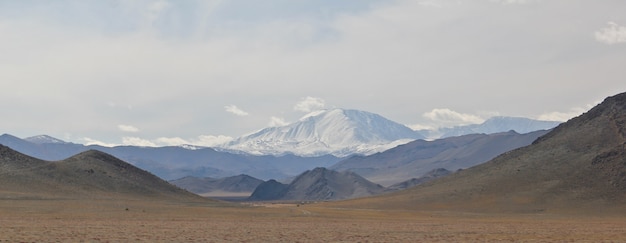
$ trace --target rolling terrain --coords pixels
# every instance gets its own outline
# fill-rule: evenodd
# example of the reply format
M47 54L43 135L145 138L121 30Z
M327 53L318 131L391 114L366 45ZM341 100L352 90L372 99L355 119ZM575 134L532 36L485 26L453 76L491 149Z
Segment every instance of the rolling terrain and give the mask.
M610 211L625 211L626 199L626 92L608 98L587 112L560 125L528 146L505 153L486 163L461 171L449 176L434 180L404 191L382 196L339 203L335 206L361 207L382 209L399 208L418 210L466 210L480 212L587 212L595 214Z
M241 175L223 178L208 178L186 177L179 179L170 181L170 183L186 190L206 197L210 197L214 196L218 197L231 196L250 196L255 189L265 181L246 175Z
M185 191L166 182L152 174L102 152L92 150L81 153L61 161L52 162L44 161L24 155L0 144L0 197L9 199L32 198L74 198L78 199L117 198L140 198L147 199L205 201L196 195Z

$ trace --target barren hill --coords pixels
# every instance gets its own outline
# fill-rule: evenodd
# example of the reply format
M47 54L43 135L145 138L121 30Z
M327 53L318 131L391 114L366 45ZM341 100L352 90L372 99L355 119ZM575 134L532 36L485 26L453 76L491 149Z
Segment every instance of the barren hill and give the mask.
M310 200L314 201L329 200L337 200L368 196L379 194L383 192L384 188L377 184L373 183L358 175L352 172L338 172L322 168L316 168L316 169L305 172L298 176L286 187L274 182L262 184L253 193L251 199L276 200ZM263 190L273 195L273 198L262 194Z
M508 152L488 162L440 179L435 180L401 192L367 199L342 202L343 206L358 207L383 208L431 209L489 211L509 211L522 212L582 210L599 211L613 209L625 210L626 197L626 92L606 99L600 104L584 114L560 125L552 131L536 140L532 145Z
M176 187L147 172L105 153L93 150L87 151L61 161L53 162L42 161L19 153L7 147L0 145L0 197L7 198L136 198L146 198L184 200L203 200L199 197Z

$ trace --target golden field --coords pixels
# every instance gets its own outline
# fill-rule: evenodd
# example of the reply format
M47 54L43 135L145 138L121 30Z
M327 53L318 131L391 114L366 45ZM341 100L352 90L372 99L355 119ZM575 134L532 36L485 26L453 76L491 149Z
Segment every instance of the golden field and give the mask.
M369 210L331 208L324 204L297 205L293 204L272 204L244 205L213 203L183 203L151 202L135 200L0 200L0 242L118 242L133 241L156 242L350 242L573 242L626 242L626 217L619 215L592 216L584 215L519 214L486 214L434 211Z

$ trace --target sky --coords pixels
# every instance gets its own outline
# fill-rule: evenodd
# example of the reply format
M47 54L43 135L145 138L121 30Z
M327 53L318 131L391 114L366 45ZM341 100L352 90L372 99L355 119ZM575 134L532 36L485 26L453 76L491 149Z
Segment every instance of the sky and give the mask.
M67 141L86 144L158 146L184 144L211 146L271 126L280 126L297 120L309 112L321 109L342 108L368 111L417 129L480 123L491 116L513 116L563 121L578 115L610 96L626 91L626 0L263 0L230 0L174 1L160 0L114 1L78 0L74 1L0 0L0 132L22 137L46 134Z

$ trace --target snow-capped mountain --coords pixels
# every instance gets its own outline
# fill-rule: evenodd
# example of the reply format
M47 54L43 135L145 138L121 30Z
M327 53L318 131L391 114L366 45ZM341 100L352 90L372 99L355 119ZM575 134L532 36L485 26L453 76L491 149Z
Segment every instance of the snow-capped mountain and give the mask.
M32 143L37 144L63 144L68 143L64 141L47 135L37 135L39 136L34 136L23 139L25 140Z
M491 134L510 131L513 130L518 133L523 134L535 131L552 129L553 128L560 124L560 122L535 120L527 118L517 117L511 117L497 116L488 119L484 122L480 124L475 124L462 126L458 126L446 128L441 128L433 130L423 130L417 131L420 133L431 139L451 137L472 134Z
M285 126L267 128L253 134L241 137L226 145L224 149L239 150L254 154L269 154L276 155L288 153L304 156L313 156L325 154L332 154L338 156L345 156L353 154L369 154L382 151L413 140L423 138L420 134L401 124L389 120L379 115L363 111L343 109L331 109L313 112L295 122Z

